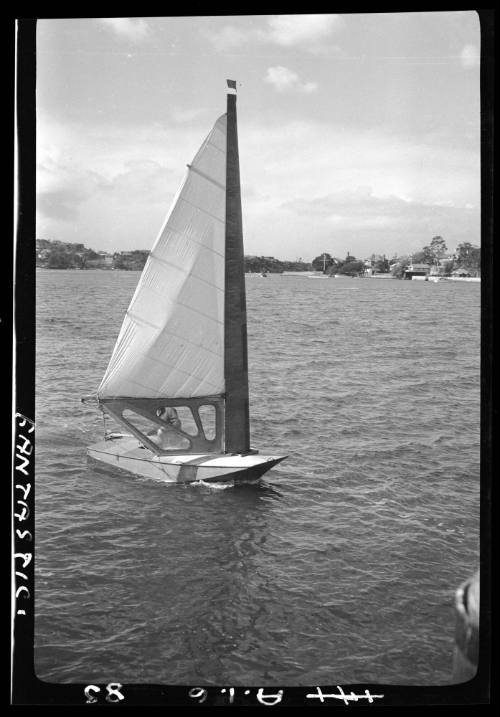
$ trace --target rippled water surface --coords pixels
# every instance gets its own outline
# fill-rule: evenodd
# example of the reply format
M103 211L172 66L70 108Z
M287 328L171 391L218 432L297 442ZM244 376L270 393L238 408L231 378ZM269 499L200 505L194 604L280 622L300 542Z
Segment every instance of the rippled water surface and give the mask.
M205 486L163 484L87 465L86 447L103 436L99 412L79 401L98 386L140 274L133 272L39 270L37 274L36 633L35 658L38 677L51 682L150 682L168 684L298 685L379 682L414 685L450 683L454 629L453 592L476 568L479 550L479 284L346 279L317 281L281 276L247 280L252 445L262 450L290 456L256 486L216 489Z

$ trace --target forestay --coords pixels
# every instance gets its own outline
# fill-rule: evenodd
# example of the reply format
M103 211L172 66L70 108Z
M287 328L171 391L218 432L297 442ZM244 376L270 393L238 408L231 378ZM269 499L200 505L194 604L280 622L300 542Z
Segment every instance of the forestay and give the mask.
M107 370L98 390L98 398L105 399L122 397L137 398L185 398L220 395L225 391L224 366L224 312L226 189L226 150L227 116L219 118L191 164L152 250L126 315Z

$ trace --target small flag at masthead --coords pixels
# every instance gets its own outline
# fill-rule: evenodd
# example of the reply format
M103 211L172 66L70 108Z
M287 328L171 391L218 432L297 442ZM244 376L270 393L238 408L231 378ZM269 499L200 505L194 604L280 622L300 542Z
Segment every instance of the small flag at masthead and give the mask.
M227 84L228 88L231 88L236 90L236 82L235 80L231 80L227 79Z

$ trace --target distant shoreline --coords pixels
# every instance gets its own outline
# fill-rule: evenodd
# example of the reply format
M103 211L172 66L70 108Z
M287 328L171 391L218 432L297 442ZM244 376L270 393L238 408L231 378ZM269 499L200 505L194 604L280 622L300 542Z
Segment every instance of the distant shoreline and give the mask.
M334 279L348 279L352 278L363 279L389 279L402 281L408 281L403 279L399 279L391 274L379 274L353 277L346 275L325 275L320 272L313 272L306 270L305 271L287 272L266 272L266 279L270 276L278 276L286 278L291 278L295 277L304 278L315 278L319 276ZM90 272L94 271L103 272L121 272L125 273L142 272L142 269L134 269L98 267L80 268L76 267L66 268L51 268L37 265L36 270L43 271L51 271L58 272L69 271ZM425 281L428 283L439 283L447 281L456 282L481 283L481 277L425 276L421 276L412 278L412 281ZM259 277L264 278L261 273L253 272L245 272L245 276Z

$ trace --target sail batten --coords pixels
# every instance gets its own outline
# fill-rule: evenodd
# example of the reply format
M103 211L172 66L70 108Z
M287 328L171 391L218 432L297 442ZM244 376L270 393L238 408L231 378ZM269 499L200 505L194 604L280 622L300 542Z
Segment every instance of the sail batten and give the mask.
M218 187L222 190L225 191L225 186L198 169L192 166L193 165L188 165L188 168L199 176L205 179Z
M152 323L143 317L134 314L131 310L127 310L126 315L136 323L143 325L148 326L154 329L161 329L161 325Z
M197 242L193 237L190 237L190 241L194 244L196 244L206 249L208 249L201 242ZM224 260L224 253L221 253L212 248L211 247L210 251L215 254L219 256ZM150 254L148 258L150 259L152 258L156 260L162 260L155 254L153 249ZM170 227L169 230L172 234L177 234L182 237L182 232L176 230L172 227Z
M187 199L185 197L181 197L181 201L182 201L187 204L199 211L203 212L209 216L213 219L219 222L224 225L226 221L222 218L215 215L211 213L206 209L200 207L192 203Z
M177 265L172 262L167 261L156 256L151 255L150 258L166 266L179 271L185 274L186 276L189 275L192 280L200 281L210 287L217 291L224 292L224 288L214 283L209 281L203 277L195 274L193 272L189 272L184 268ZM126 311L130 315L131 313L130 308Z

